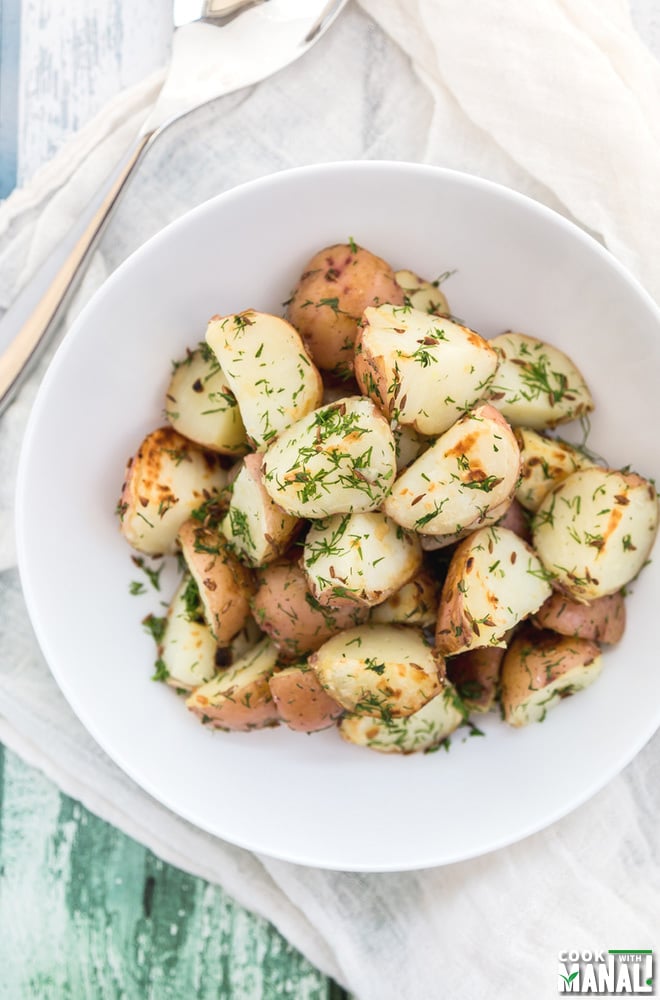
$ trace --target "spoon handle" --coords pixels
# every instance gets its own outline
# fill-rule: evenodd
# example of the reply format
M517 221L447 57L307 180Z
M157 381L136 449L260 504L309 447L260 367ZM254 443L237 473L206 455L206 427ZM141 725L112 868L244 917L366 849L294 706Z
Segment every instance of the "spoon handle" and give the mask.
M32 364L47 341L55 320L83 265L97 242L115 206L146 149L157 133L157 129L139 137L131 149L127 159L106 195L34 310L5 350L0 355L0 413L2 413L13 397Z

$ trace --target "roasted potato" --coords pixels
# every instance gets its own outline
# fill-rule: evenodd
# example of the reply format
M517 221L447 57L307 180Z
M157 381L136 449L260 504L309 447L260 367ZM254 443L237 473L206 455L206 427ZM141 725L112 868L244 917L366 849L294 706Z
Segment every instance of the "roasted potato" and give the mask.
M184 359L174 363L174 370L167 390L165 413L170 423L180 434L208 449L229 455L243 454L247 449L247 438L237 401L214 354L206 344L202 344L195 350L189 351Z
M434 577L427 570L422 570L415 577L392 594L383 602L373 607L370 614L370 621L375 624L406 624L424 627L432 626L436 623L439 593L440 588Z
M363 393L371 397L389 419L411 426L421 434L436 435L447 431L466 410L475 406L486 393L498 364L498 355L487 342L475 332L451 320L439 318L409 307L384 305L366 309L355 346L355 375Z
M213 677L218 667L217 656L218 647L215 639L203 616L201 603L197 586L190 575L185 574L168 608L162 639L159 645L159 657L167 672L167 683L178 689L192 690Z
M244 657L193 692L186 702L187 707L205 723L214 728L230 730L247 731L277 724L280 719L268 683L277 665L277 651L269 639L265 639Z
M448 658L446 662L447 675L454 685L467 710L484 713L493 709L498 691L500 670L506 647L486 646L473 649Z
M287 317L303 337L312 357L319 368L344 377L353 371L353 350L359 323L366 306L389 302L399 306L404 304L404 293L397 283L391 267L381 258L351 242L347 245L340 244L328 247L315 254L306 266L289 302Z
M655 486L638 475L595 466L574 472L547 495L535 515L532 526L534 547L553 582L554 587L578 600L587 602L620 591L641 569L649 556L658 528L658 501Z
M539 628L551 630L562 635L587 639L609 644L616 644L622 638L625 628L626 614L623 594L619 592L599 598L587 604L572 600L560 592L555 592L548 598L531 619L532 623Z
M547 494L570 474L579 469L595 464L574 447L565 442L546 437L529 428L517 428L515 432L519 444L521 456L521 479L516 491L516 499L527 510L536 511Z
M343 708L329 696L321 686L313 670L305 663L299 663L279 671L270 677L269 686L280 718L291 730L305 732L314 732L331 727L343 712Z
M247 434L255 446L261 449L281 431L320 405L323 391L320 374L308 355L297 331L283 319L253 310L248 310L239 314L213 318L207 326L206 341L224 371L226 380L238 403Z
M271 499L263 484L262 469L263 457L262 453L251 453L244 458L238 473L232 484L232 491L228 511L222 523L222 530L230 546L246 562L253 566L262 566L276 559L286 550L300 522L298 518L288 514Z
M437 746L461 725L467 713L452 684L445 680L441 691L416 712L404 718L390 718L362 716L353 714L345 715L339 725L340 734L347 742L385 753L397 753L408 754L421 751L428 751Z
M338 513L371 511L377 509L390 489L396 472L395 446L391 430L383 416L370 400L360 397L350 397L318 409L284 431L266 452L262 470L264 487L273 500L293 517L322 518Z
M299 564L286 560L281 560L261 569L258 574L258 585L252 601L253 614L259 626L272 640L277 647L280 659L286 661L296 660L317 649L328 639L337 633L366 621L369 608L358 606L355 602L340 608L321 605L310 589L306 576Z
M441 595L436 631L436 649L445 656L482 646L501 645L506 632L539 608L552 592L541 562L529 546L513 532L502 528L490 527L480 529L460 543L453 554Z
M494 522L509 505L517 483L520 463L518 445L509 425L493 406L483 405L463 416L397 478L383 506L385 513L403 527L423 535L446 536L447 544L482 525Z
M444 667L444 659L427 645L422 631L413 627L392 625L364 625L346 631L328 640L310 657L309 662L316 673L323 688L345 709L357 715L368 715L386 719L407 716L417 711L441 690Z
M570 358L557 348L526 334L509 331L490 340L489 344L499 355L499 366L489 391L489 401L514 425L540 430L552 428L585 415L593 409L593 399L584 378Z
M228 548L222 535L207 528L193 518L182 524L178 538L184 560L199 590L204 616L218 645L225 646L243 629L250 614L250 599L254 589L254 582L249 570L241 564Z
M395 423L392 427L392 431L395 442L397 473L401 472L415 461L426 449L431 444L430 440L417 432L411 426Z
M398 284L403 290L407 301L414 309L437 316L450 317L449 305L446 297L439 287L440 281L430 282L421 278L412 271L403 269L395 272L395 278Z
M128 461L122 492L117 508L122 533L133 548L150 555L168 554L176 551L178 531L193 510L202 504L209 496L220 492L226 481L226 474L219 465L216 455L187 440L171 427L163 427L154 431L143 440L135 456Z
M501 702L504 721L515 727L520 727L536 721L543 721L548 710L558 704L560 700L588 686L598 677L602 667L602 659L598 645L590 640L560 636L555 633L527 629L516 637L505 654L501 672Z
M514 498L508 506L503 514L496 522L497 526L511 530L525 541L531 544L532 535L530 523L530 517L520 503Z
M371 607L383 601L411 579L420 568L422 559L421 547L417 536L401 529L396 523L380 512L341 514L314 522L310 527L303 547L302 566L313 594L321 604L334 608L361 606Z

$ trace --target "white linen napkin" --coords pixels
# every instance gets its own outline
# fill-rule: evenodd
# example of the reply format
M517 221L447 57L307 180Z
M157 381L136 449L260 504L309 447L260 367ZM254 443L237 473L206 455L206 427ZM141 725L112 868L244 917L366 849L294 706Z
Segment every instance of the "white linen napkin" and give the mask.
M635 33L622 0L423 0L364 0L348 9L314 50L275 78L200 110L158 141L146 158L95 254L67 322L111 270L145 239L191 206L241 181L285 167L337 158L409 159L462 168L508 184L567 214L601 238L660 299L660 277L654 267L660 240L660 201L653 187L660 174L660 70ZM252 855L203 833L170 813L133 784L88 737L60 694L36 645L20 592L12 540L13 480L22 431L46 358L3 419L0 459L0 740L47 773L63 790L179 867L221 884L242 904L270 919L308 958L363 1000L555 996L559 950L627 945L652 948L660 895L660 737L655 738L620 777L583 807L546 831L480 859L419 873L367 875L322 872ZM124 148L155 93L153 80L121 96L29 184L0 207L0 309L5 309L39 261L66 230Z

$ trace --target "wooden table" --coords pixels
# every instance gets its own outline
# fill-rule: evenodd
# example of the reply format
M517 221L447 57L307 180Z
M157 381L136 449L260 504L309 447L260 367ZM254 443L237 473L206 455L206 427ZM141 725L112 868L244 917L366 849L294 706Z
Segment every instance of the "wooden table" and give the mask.
M0 745L0 1000L266 1000L289 997L298 1000L344 1000L346 993L306 961L267 921L247 912L221 890L159 861L151 852L95 816L56 789L51 782Z

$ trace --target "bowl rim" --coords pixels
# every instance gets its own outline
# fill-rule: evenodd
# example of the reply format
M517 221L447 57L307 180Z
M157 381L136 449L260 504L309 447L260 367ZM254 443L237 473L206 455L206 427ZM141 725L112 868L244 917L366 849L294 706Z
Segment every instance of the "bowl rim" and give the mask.
M519 842L551 826L586 802L607 785L635 758L660 727L660 708L654 721L615 763L555 811L522 827L515 833L493 838L485 848L454 852L437 859L437 851L404 864L398 863L371 866L344 864L340 866L311 855L303 857L300 852L270 851L255 839L223 836L171 801L166 794L138 775L139 768L114 747L110 749L78 701L74 686L59 671L47 636L43 633L27 564L26 482L32 446L46 407L49 388L66 360L70 349L86 325L87 317L135 265L178 232L196 225L198 220L221 204L270 186L295 182L297 178L338 172L385 173L393 170L431 177L487 192L518 205L566 231L617 272L650 312L660 329L660 307L641 283L603 244L573 221L533 198L503 184L464 171L406 160L336 160L287 168L265 174L229 188L187 211L147 239L116 267L96 290L75 318L59 344L38 388L21 443L15 491L15 531L19 577L30 620L41 651L60 690L81 724L108 757L142 790L175 815L211 835L246 850L291 863L328 870L354 872L402 872L442 866L482 856Z

